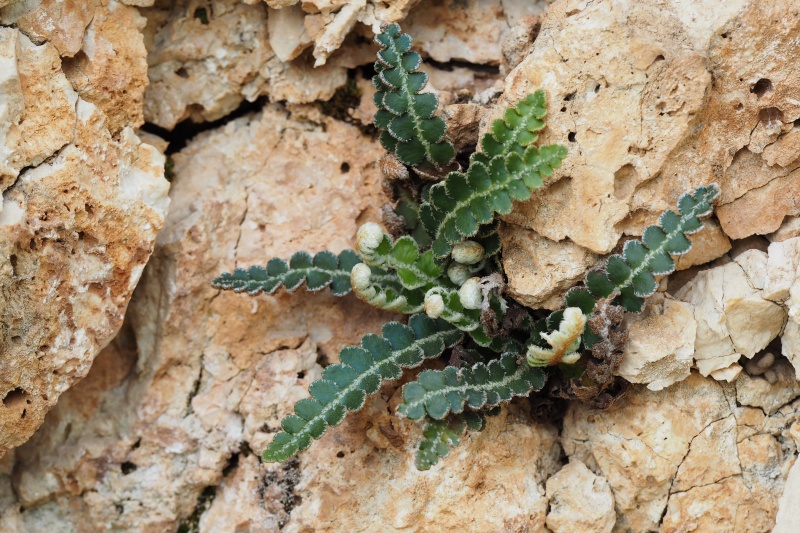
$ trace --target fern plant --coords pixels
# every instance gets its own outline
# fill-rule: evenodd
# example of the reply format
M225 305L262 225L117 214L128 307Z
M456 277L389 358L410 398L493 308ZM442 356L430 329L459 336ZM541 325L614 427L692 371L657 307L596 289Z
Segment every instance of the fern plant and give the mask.
M432 93L421 93L428 81L427 73L417 71L421 64L421 55L411 50L412 40L410 36L402 33L398 24L391 24L375 37L376 42L380 47L374 67L376 74L372 79L376 90L374 102L378 109L374 122L381 131L380 140L385 149L394 153L403 164L415 167L425 164L438 168L446 167L455 157L454 146L444 138L446 131L445 122L439 117L434 116L438 106L438 97Z
M504 112L480 140L481 151L470 154L467 169L449 171L439 183L412 180L412 172L431 180L454 164L455 150L446 137L445 121L435 115L438 104L435 95L423 92L428 76L418 71L422 57L411 49L412 40L393 23L375 38L380 48L373 78L380 141L390 154L385 171L419 187L402 195L391 211L396 219L391 234L375 223L364 224L358 231L355 250L294 254L289 260L271 259L264 268L257 266L223 274L212 282L216 288L251 294L272 294L282 286L291 292L303 285L312 292L329 287L336 297L352 293L379 309L411 315L407 325L392 321L384 326L380 335L366 334L358 346L348 346L339 353L340 363L329 365L309 388L309 397L298 402L262 455L265 461L283 461L305 449L357 409L387 381L400 379L404 371L451 352L444 370L424 370L403 387L397 413L410 419L427 421L415 461L419 469L428 469L460 442L464 431L483 429L486 414L501 403L542 390L549 376L569 376L572 394L604 395L626 338L620 327L623 312L638 312L657 286L656 278L674 271L672 256L687 252L691 245L685 236L699 230L719 192L715 184L681 197L677 212L664 212L657 226L646 228L641 241L627 241L621 254L609 256L604 268L587 273L583 287L571 289L565 297L566 308L544 315L527 309L505 297L497 216L510 213L516 201L525 201L560 165L568 150L562 145L537 145L539 132L545 127L546 103L544 91L538 90ZM562 373L548 371L548 367L562 368Z

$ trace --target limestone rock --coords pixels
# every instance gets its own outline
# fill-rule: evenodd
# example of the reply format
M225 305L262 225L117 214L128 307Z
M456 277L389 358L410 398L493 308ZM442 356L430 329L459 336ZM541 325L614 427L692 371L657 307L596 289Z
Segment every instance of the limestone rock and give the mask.
M694 356L701 373L707 375L716 370L724 369L737 361L743 355L750 358L768 345L770 341L779 335L786 319L786 312L783 307L762 297L762 292L754 287L741 266L734 261L725 265L700 272L695 278L681 288L675 295L678 299L693 305L697 331Z
M577 460L571 462L547 480L547 496L550 501L550 509L547 515L547 527L555 533L569 533L578 531L590 533L610 533L616 521L613 496L607 480L594 474L581 462Z
M82 49L84 32L95 15L95 10L101 4L100 0L42 0L39 5L22 15L16 22L17 26L30 38L35 40L39 43L46 41L55 46L61 56L72 57Z
M4 190L12 184L22 169L38 165L69 143L73 136L76 120L75 108L77 96L60 69L61 65L57 50L50 44L37 46L18 30L0 27L0 87L3 99L0 108L0 190ZM46 130L48 135L40 134Z
M694 360L697 325L692 306L657 293L649 301L645 311L642 315L626 317L626 327L629 336L617 374L634 383L645 383L650 390L660 390L689 376Z
M718 222L712 218L704 221L704 226L702 230L688 236L693 248L686 254L675 257L676 270L683 270L693 266L705 264L724 255L730 251L732 247L731 241L722 230Z
M489 420L485 432L469 436L444 460L427 472L418 472L413 465L413 454L419 433L402 420L388 419L386 405L375 401L370 411L352 421L357 425L346 424L342 429L353 428L349 434L338 434L331 446L319 445L309 451L307 462L314 466L302 474L299 486L303 501L295 510L287 529L294 532L311 530L327 532L352 531L362 528L377 530L387 526L423 532L458 531L466 527L479 531L544 531L548 504L543 481L559 469L557 433L552 425L532 423L526 412L514 406L497 418ZM386 434L385 443L374 443L364 439L364 427L374 423ZM527 446L527 453L519 454L519 446ZM363 475L354 475L360 468ZM393 479L387 486L385 479Z
M774 232L786 216L798 214L794 199L800 183L793 166L799 150L790 130L800 115L800 75L792 66L800 45L796 11L791 0L766 3L743 0L721 4L715 0L667 5L660 1L607 0L596 2L570 0L553 4L542 18L541 30L528 57L507 77L504 94L496 108L504 107L540 86L547 91L549 123L542 141L566 144L570 155L544 189L505 219L559 242L566 238L599 254L611 251L623 234L637 234L661 212L672 207L680 194L702 184L718 180L724 195L717 210L723 230L731 239ZM773 31L762 31L778 19L788 21ZM761 139L755 131L760 123L764 132Z
M501 45L510 28L514 26L525 17L543 12L550 2L546 0L499 2L487 0L467 0L467 2L423 0L417 7L413 9L404 23L404 30L413 35L415 42L429 54L431 58L439 62L460 61L476 64L499 65L502 59Z
M308 56L302 55L290 63L284 63L270 46L266 8L262 5L246 5L236 0L216 1L213 11L208 8L187 9L188 0L181 9L167 5L141 9L149 21L144 35L147 46L150 84L145 94L144 115L147 121L171 130L179 121L189 118L198 122L216 120L235 110L244 100L253 101L263 94L274 100L284 100L290 103L302 103L329 99L336 89L346 83L346 67L332 63L313 69ZM362 63L373 61L374 54ZM280 51L291 55L291 49Z
M771 415L784 405L788 404L800 395L800 382L795 376L794 370L787 360L780 360L772 365L771 374L765 377L757 376L752 376L747 372L741 373L735 381L737 401L742 405L762 408L766 414Z
M610 410L598 412L577 404L571 406L564 421L562 439L565 451L571 461L581 460L597 475L607 479L613 492L616 508L618 530L649 531L661 528L665 531L769 531L775 523L778 499L783 491L787 473L797 449L794 440L783 430L800 417L800 401L783 405L773 415L767 415L759 408L737 407L732 384L724 384L693 374L689 378L657 393L638 386Z
M37 45L17 29L0 28L0 60L3 64L0 85L0 162L0 184L4 190L0 242L6 262L2 266L2 345L5 356L0 364L0 394L4 400L0 413L0 454L28 440L63 392L86 374L96 354L113 338L166 214L168 183L163 179L164 157L157 149L141 142L130 127L139 124L142 111L132 84L129 97L102 84L110 68L94 69L101 53L86 55L83 81L106 90L105 97L118 98L114 106L106 106L101 98L97 106L78 95L65 76L56 46L47 42ZM40 5L17 4L21 27L35 19L53 31L45 36L69 48L85 37L81 6L71 3L58 6L46 1ZM99 27L119 15L128 26L117 26L115 33L100 32L126 52L131 65L120 65L131 75L119 81L146 83L143 47L134 23L139 18L134 9L110 2L107 8L97 8L95 22ZM55 12L64 15L63 25L48 26L45 20ZM87 46L96 47L101 43L90 39ZM135 60L140 59L142 68L136 71Z
M787 217L777 231L769 236L770 240L774 242L779 242L800 236L800 216L796 217Z
M4 409L0 410L0 453L25 441L36 430L61 393L85 375L98 351L107 344L121 324L125 309L166 214L168 184L163 178L164 155L139 141L130 129L123 130L120 141L112 140L105 116L92 104L78 99L75 135L51 160L21 174L5 194L1 223L4 229L0 245L9 261L3 268L2 310L5 327L2 336L5 356L0 364L0 388L3 392Z
M146 52L141 32L146 21L135 8L123 5L111 0L106 7L98 8L84 35L82 55L65 62L65 73L81 98L97 105L108 116L108 126L113 136L127 125L135 128L143 125L142 106L145 89L148 83L147 74Z
M556 243L529 230L503 226L501 232L504 268L509 281L508 290L510 295L522 304L532 308L541 308L556 309L562 306L564 293L583 279L585 272L597 262L597 256L584 248L570 243Z
M800 516L796 511L800 506L800 461L795 460L795 463L790 472L787 480L786 489L781 499L775 527L772 533L792 533L800 529Z
M800 275L800 236L771 244L768 249L768 261L764 292L764 297L770 300L782 302L787 300L790 294L790 290Z

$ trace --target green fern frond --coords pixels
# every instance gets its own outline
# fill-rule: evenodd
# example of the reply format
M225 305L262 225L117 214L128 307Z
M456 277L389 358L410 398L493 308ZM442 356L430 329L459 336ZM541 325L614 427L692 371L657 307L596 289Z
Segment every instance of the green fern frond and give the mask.
M379 269L370 267L362 262L352 268L350 275L351 285L358 298L375 307L383 310L407 314L414 314L423 310L425 293L423 289L408 289L403 286L398 277L391 274L375 274Z
M450 366L441 371L427 370L420 373L416 382L406 384L403 389L403 402L398 406L397 412L415 421L427 415L435 419L442 419L450 413L461 413L465 405L474 410L496 405L515 396L523 396L544 386L546 375L541 369L518 363L516 354L507 354L487 364L479 363L470 368L459 369Z
M486 427L486 419L484 413L466 412L461 414L452 416L445 420L428 420L423 431L423 440L420 442L416 456L416 463L417 469L422 471L429 470L433 465L437 464L439 459L447 457L452 449L460 444L462 435L468 430L481 431Z
M444 258L451 252L452 245L477 234L482 225L491 223L497 214L505 215L511 212L514 201L523 201L529 199L533 190L541 186L543 177L551 175L554 169L559 167L567 152L566 147L559 145L548 145L540 147L530 146L521 154L513 152L506 156L499 155L484 163L477 158L473 158L467 172L450 172L444 181L431 187L420 209L420 217L426 230L433 240L432 249L436 258Z
M421 63L421 57L417 52L411 51L412 37L402 33L399 24L391 24L374 39L381 48L375 67L376 75L372 78L376 91L374 101L378 109L374 120L376 127L382 130L380 140L385 149L392 152L406 165L417 166L426 162L436 168L442 168L453 160L455 153L453 145L444 139L446 128L445 122L434 114L438 106L438 97L432 93L419 94L428 82L427 74L417 71Z
M604 269L589 272L585 279L586 289L572 289L566 296L566 305L581 308L586 315L593 312L596 300L613 298L612 304L621 306L629 312L638 313L643 309L645 298L653 294L657 288L655 277L670 274L675 270L675 264L671 256L688 253L692 245L686 236L703 228L702 218L711 214L714 202L719 197L719 187L716 183L698 188L692 193L683 194L678 201L678 213L668 210L660 216L658 225L649 226L644 230L641 241L633 240L626 242L621 255L612 255L607 260Z
M406 189L400 192L401 197L394 209L394 213L403 219L404 225L409 234L413 238L420 248L429 248L431 244L430 238L427 234L419 219L419 204Z
M538 139L538 132L545 127L546 104L545 93L541 89L529 95L512 108L506 109L502 119L496 119L492 124L490 132L482 137L481 141L482 155L486 161L497 155L506 155L513 152L522 154L527 147L533 145Z
M393 322L384 325L381 336L369 334L362 338L361 345L345 347L340 353L341 363L330 365L323 370L322 379L313 382L309 388L311 398L301 400L294 405L295 414L282 419L282 431L276 435L262 455L264 461L271 462L283 461L310 446L313 440L320 438L328 428L340 424L348 412L361 409L367 396L378 391L383 381L396 379L401 376L403 368L413 368L427 359L439 356L445 349L461 342L462 333L443 321L434 321L423 315L415 315L410 318L408 326Z
M344 296L351 291L350 274L352 267L361 262L358 256L353 250L346 250L337 255L324 250L313 257L306 252L298 252L292 255L289 262L279 258L273 258L267 264L266 268L259 266L253 266L247 269L237 269L232 273L224 273L212 281L212 287L237 292L245 292L250 295L256 295L262 292L272 294L282 285L291 293L305 283L307 290L315 292L330 286L333 294L337 296Z
M394 241L376 223L365 223L358 231L356 249L361 258L367 265L387 268L395 271L402 285L407 289L416 289L437 284L444 273L444 268L436 263L430 250L421 253L415 240L409 236L404 236Z

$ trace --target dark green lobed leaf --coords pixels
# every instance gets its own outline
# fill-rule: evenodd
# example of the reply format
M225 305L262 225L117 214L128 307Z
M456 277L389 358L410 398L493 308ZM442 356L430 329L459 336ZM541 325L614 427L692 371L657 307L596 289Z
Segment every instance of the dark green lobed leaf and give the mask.
M438 356L447 348L461 341L464 334L442 320L433 320L424 315L411 316L408 326L392 322L384 325L381 336L369 334L362 338L361 346L348 346L340 352L341 363L328 366L323 372L322 379L313 382L309 388L310 397L296 402L293 414L285 418L282 423L283 431L277 434L263 453L263 459L268 462L282 461L307 448L313 440L321 437L328 428L340 424L348 411L355 411L362 407L367 396L376 392L384 380L397 379L402 374L402 368L410 368L421 364L425 359Z
M273 294L281 285L291 292L305 283L307 290L315 292L330 286L333 294L337 296L342 296L350 292L350 272L355 264L361 262L357 254L351 250L345 250L337 256L327 251L322 251L313 256L305 252L298 252L293 255L288 263L281 258L273 258L267 264L266 268L255 266L245 269L237 269L232 273L223 273L211 283L216 288L255 295L262 292Z

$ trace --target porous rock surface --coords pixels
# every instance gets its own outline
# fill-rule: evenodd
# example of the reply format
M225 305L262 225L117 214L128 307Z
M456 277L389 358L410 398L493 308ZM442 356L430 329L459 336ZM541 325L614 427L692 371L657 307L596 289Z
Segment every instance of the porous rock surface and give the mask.
M667 2L662 0L565 0L549 7L531 51L507 77L500 104L511 104L538 87L547 90L549 122L542 140L568 145L569 155L544 189L505 218L509 223L534 230L541 236L563 245L564 254L573 254L574 243L596 253L612 252L623 235L638 235L666 209L673 208L679 195L700 185L718 181L722 192L716 212L723 233L733 240L777 231L784 218L798 215L800 137L796 125L800 115L800 75L793 66L799 50L800 12L793 0ZM511 278L511 290L543 303L562 290L546 291L535 276ZM726 238L704 242L706 261L724 254L730 247Z
M136 184L143 200L123 213L139 222L134 233L124 233L128 219L111 218L115 233L99 246L151 244L165 209L162 154L136 139L131 129L144 119L168 130L184 119L212 121L261 96L290 104L267 104L198 136L173 156L172 206L120 332L95 360L87 377L73 386L110 333L68 362L71 378L59 381L61 399L31 440L0 458L0 531L519 531L796 531L800 434L800 281L795 175L798 84L789 65L797 43L798 15L789 1L558 1L542 14L539 2L476 0L360 2L269 0L79 2L40 0L0 4L0 30L14 32L24 49L47 51L48 81L27 85L0 68L0 94L16 94L8 88L50 91L15 100L0 113L18 113L32 102L49 111L0 130L1 181L10 199L28 174L53 166L74 147L93 157L86 138L107 149L106 157L89 159L91 170L70 172L84 187L103 175ZM570 403L563 421L534 418L527 402L515 402L428 472L417 472L412 459L421 429L393 415L400 384L388 384L358 413L284 465L264 465L257 457L306 388L343 347L395 317L372 310L351 296L336 300L327 291L252 297L214 290L208 282L221 272L295 251L349 248L360 223L378 220L383 197L376 160L382 152L366 128L372 107L369 79L347 70L373 61L370 26L408 16L403 27L435 62L426 67L460 147L474 143L473 125L487 122L503 76L513 69L496 110L540 85L549 92L549 122L543 140L570 145L569 159L544 190L507 220L503 233L510 294L532 307L559 307L562 293L628 235L636 235L682 192L700 183L721 182L724 197L707 230L692 237L695 247L639 317L629 317L630 340L620 373L639 384L605 412ZM87 332L116 326L150 247L144 246L134 269L113 270L130 288L93 278L77 300L105 297L118 305L91 312ZM75 227L76 236L23 257L51 261L58 252L96 245L92 231ZM351 76L362 97L353 110L305 104L330 98ZM0 39L0 67L40 57L11 53ZM81 312L81 307L50 303L33 313ZM25 426L10 429L14 447L29 437ZM102 55L111 49L126 59L127 70ZM36 197L62 200L55 188ZM24 134L47 124L48 136ZM25 410L16 393L6 403ZM96 265L82 256L69 265Z
M532 423L524 409L516 408L491 421L489 428L453 453L459 468L417 473L412 449L420 437L418 426L389 417L386 403L397 404L396 387L389 389L293 464L264 466L250 450L261 450L312 380L320 377L320 362L336 360L338 349L393 317L378 313L351 296L338 301L329 294L285 294L249 298L211 288L207 281L222 271L261 262L264 256L287 256L295 250L341 249L349 245L357 229L356 221L377 220L379 146L356 128L302 108L293 114L271 105L258 114L233 121L220 130L200 136L175 157L174 202L145 276L129 309L130 329L105 351L89 379L71 392L32 441L16 451L14 474L5 480L5 498L18 497L3 518L14 532L34 528L46 520L57 520L79 531L91 523L98 530L171 530L194 513L203 531L265 530L336 531L378 528L383 524L435 532L464 522L458 509L466 502L485 511L467 518L479 530L520 529L543 523L547 507L543 483L559 467L556 426ZM208 486L216 494L206 510L197 502ZM231 513L230 501L243 502L248 512ZM501 458L508 463L502 468L476 468ZM518 454L520 441L531 450ZM393 478L390 487L376 481Z
M111 341L122 323L124 312L163 223L168 204L163 154L139 139L133 129L142 124L141 97L147 78L144 46L137 28L145 23L136 10L112 1L95 8L90 22L79 17L63 24L77 24L78 36L55 24L37 26L32 18L25 19L16 27L0 26L0 188L4 192L0 218L0 247L3 259L0 269L0 400L0 456L29 439L62 393L87 373L97 353ZM85 51L78 62L71 62L61 54L76 53L80 44ZM7 23L8 9L26 7L18 4L0 11L0 22ZM53 2L42 2L41 10L53 9ZM114 62L125 57L125 66Z

